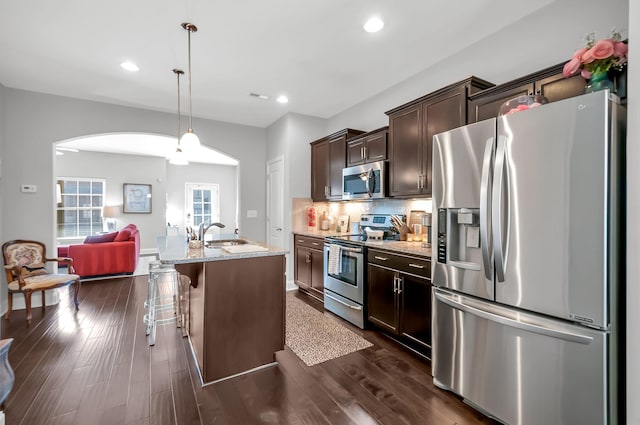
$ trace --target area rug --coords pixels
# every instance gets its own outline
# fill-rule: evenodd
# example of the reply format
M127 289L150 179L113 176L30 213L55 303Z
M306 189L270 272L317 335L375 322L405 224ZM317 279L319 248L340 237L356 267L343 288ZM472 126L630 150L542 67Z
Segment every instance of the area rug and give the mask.
M372 346L372 344L350 330L329 318L297 298L292 296L287 296L286 315L286 344L306 365L311 366Z

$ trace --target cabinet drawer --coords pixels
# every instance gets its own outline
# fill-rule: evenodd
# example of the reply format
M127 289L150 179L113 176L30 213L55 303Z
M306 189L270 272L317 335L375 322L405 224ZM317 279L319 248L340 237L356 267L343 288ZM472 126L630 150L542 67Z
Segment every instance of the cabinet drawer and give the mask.
M431 263L430 259L401 255L388 252L369 249L368 252L368 262L374 264L407 273L430 279L431 275Z
M295 234L294 237L294 241L295 245L307 247L315 249L322 250L324 245L324 238L309 237Z

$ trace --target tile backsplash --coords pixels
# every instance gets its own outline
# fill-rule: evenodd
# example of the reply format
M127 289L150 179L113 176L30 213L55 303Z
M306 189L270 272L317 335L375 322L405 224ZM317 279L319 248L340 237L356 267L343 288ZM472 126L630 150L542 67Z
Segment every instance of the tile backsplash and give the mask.
M314 202L309 198L292 198L292 229L295 230L307 229L307 207L314 206L316 211L316 230L320 225L320 218L325 210L332 219L329 230L335 230L338 216L344 215L348 215L351 224L360 222L360 214L366 213L389 214L409 215L411 210L423 210L428 212L432 212L432 199L399 200L391 199L386 199L371 201L323 202Z

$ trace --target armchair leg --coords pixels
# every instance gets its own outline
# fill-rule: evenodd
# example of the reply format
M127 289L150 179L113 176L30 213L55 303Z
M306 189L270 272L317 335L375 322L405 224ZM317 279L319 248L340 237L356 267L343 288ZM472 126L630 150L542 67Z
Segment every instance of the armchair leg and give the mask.
M31 299L32 292L30 291L25 291L24 296L25 294L25 300L27 312L27 322L30 324L32 318Z
M79 306L78 295L80 289L81 283L79 279L75 281L74 292L74 302L76 310L79 310Z
M46 306L45 299L45 291L43 291L45 290L41 291L41 296L42 306L43 312L45 309L45 304Z
M6 320L8 320L12 309L13 293L9 292L8 295L8 306L7 311L5 317Z

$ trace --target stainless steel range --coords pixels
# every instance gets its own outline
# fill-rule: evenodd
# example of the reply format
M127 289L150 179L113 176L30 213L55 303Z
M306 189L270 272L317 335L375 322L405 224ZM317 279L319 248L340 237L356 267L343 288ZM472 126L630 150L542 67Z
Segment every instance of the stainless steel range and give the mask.
M363 233L352 235L336 236L326 238L324 249L324 308L334 313L362 329L365 323L365 316L366 250L365 243L367 236ZM362 214L361 223L372 229L382 230L387 235L391 225L390 215Z

